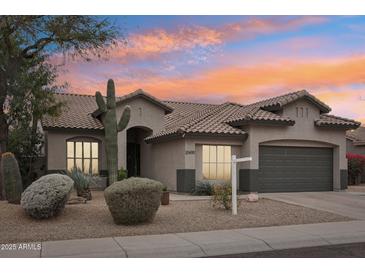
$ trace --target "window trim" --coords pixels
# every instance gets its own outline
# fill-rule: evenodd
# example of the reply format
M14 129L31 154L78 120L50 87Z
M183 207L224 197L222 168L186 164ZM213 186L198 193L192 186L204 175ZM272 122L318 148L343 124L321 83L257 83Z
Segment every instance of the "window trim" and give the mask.
M97 159L98 161L98 169L97 174L93 174L96 175L100 175L102 159L101 158L102 153L101 152L102 142L98 139L93 137L89 137L87 136L83 137L79 136L81 137L74 137L67 139L65 143L66 151L65 163L66 167L66 171L68 171L68 160L70 159L74 159L74 167L76 159L82 159L82 170L84 166L84 159L83 155L84 147L84 143L97 143L98 147L98 153L97 158L93 158L92 153L92 145L90 145L90 158L86 158L86 159L90 159L90 161ZM82 145L82 158L78 157L76 157L76 143L81 141ZM73 142L74 146L74 157L68 157L68 145L67 147L68 142Z

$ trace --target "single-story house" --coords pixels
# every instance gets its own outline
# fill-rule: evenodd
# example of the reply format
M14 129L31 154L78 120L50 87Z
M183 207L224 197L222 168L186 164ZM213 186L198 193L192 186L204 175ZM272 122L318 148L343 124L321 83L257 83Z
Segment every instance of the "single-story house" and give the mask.
M238 164L239 186L240 191L259 192L317 191L341 190L347 188L346 131L359 128L360 122L328 114L331 110L329 106L304 90L287 94L246 105L229 102L218 104L209 104L188 102L162 101L141 90L117 98L117 118L119 118L124 106L129 105L131 109L131 118L127 128L118 134L118 166L126 168L129 176L140 176L152 178L163 182L171 191L190 192L198 180L229 180L231 175L231 156L243 157L252 156L252 161ZM67 103L67 109L57 118L44 117L42 124L46 141L46 159L48 172L56 172L77 166L85 171L102 175L106 175L106 164L104 146L103 125L93 114L97 107L94 96L74 94L57 94L57 99Z
M356 154L363 155L365 156L365 127L359 127L358 129L348 130L346 136L347 152L350 153ZM361 178L361 182L365 182L365 173L364 171Z

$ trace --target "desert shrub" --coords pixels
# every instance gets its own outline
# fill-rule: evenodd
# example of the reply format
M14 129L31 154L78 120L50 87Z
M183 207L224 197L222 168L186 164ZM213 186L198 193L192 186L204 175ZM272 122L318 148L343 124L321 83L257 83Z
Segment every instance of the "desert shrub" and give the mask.
M196 186L195 184L195 189L193 190L192 195L203 196L211 196L213 193L213 186L212 188L213 183L209 181L197 181Z
M230 183L225 182L223 183L217 183L213 185L213 195L212 204L214 208L223 208L227 210L232 208L232 188Z
M213 195L213 186L216 184L224 184L225 182L226 181L216 180L198 180L196 183L195 188L192 193L192 195L203 196L209 196Z
M128 225L153 221L156 213L160 205L160 202L163 186L160 182L145 178L132 177L121 181L117 181L104 190L105 199L115 223L118 224L124 224Z
M77 196L82 197L88 200L92 200L92 197L90 189L90 185L93 181L94 176L93 175L84 173L81 169L74 167L67 174L74 182L74 186L76 190L77 194Z
M13 153L8 152L2 154L1 165L1 172L4 185L5 196L9 203L19 204L20 202L22 190L23 190L22 183L21 172L20 174L18 163Z
M43 219L48 218L59 215L64 208L73 187L73 180L69 176L60 174L50 174L41 177L37 180L32 183L22 194L21 199L21 205L27 214L34 218L39 219Z
M349 184L356 184L359 177L365 170L365 156L356 154L348 153L347 152L346 156L348 160L348 170Z
M127 170L122 167L120 167L122 168L118 170L118 174L117 177L118 181L120 181L126 179L128 177L128 173Z

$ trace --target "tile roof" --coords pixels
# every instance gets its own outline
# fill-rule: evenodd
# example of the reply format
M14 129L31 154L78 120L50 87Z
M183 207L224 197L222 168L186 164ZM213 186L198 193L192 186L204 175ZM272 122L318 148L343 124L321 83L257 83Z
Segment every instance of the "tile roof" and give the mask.
M202 109L198 110L187 116L175 119L174 122L167 121L163 130L145 139L147 142L151 142L157 139L173 135L194 134L211 134L237 136L247 134L242 130L231 126L225 122L226 119L241 107L240 105L227 102L220 105L204 105ZM199 108L197 106L192 108Z
M315 120L315 125L320 126L326 127L327 126L338 126L350 129L352 128L354 129L359 127L361 123L354 120L326 114L322 114L320 117L320 119Z
M80 95L76 94L58 93L60 94L55 94L56 98L59 102L65 102L66 106L64 110L58 118L54 118L47 116L42 119L42 126L45 128L62 128L85 129L103 129L103 125L99 120L92 117L92 113L97 109L97 105L94 96L90 95Z
M119 103L125 102L131 99L138 97L142 97L153 103L159 106L165 110L165 114L171 113L173 110L173 109L162 101L146 92L141 89L138 89L138 90L120 97L117 97L116 102Z
M350 139L356 142L364 142L365 144L365 127L359 127L359 128L352 130L350 130L346 132L346 136Z
M295 123L296 122L288 117L281 116L271 112L264 110L259 107L255 106L248 106L242 108L238 111L232 114L225 122L230 124L233 125L243 124L243 122L256 121L277 122L290 125Z
M187 117L191 115L196 112L204 110L209 108L213 108L217 106L218 105L210 104L196 103L188 102L168 101L164 101L165 104L171 107L171 108L175 110L171 113L165 116L166 121L165 123L165 127L167 127L171 125L176 124L183 120Z
M323 102L315 97L305 90L301 90L301 91L294 92L270 98L248 105L248 107L253 106L259 107L265 110L278 110L282 108L284 106L299 99L304 98L305 98L311 101L318 106L323 113L327 113L331 111L331 108Z
M146 141L155 141L161 138L185 134L211 134L235 136L246 135L245 131L236 126L247 123L256 122L277 123L285 125L292 125L296 122L288 117L281 116L272 112L279 109L285 105L301 98L306 98L310 100L314 103L321 109L322 113L331 109L306 91L299 91L295 93L291 93L261 101L248 105L242 105L228 102L223 104L209 104L169 101L161 101L145 92L140 89L130 94L117 98L117 103L124 102L136 97L142 97L161 107L166 111L164 129L147 138ZM56 94L57 99L67 103L67 109L58 118L53 118L45 117L42 121L43 128L67 128L90 129L104 129L100 121L92 116L97 108L94 96L88 95L64 94ZM348 129L358 127L360 123L353 120L347 119L326 114L321 114L321 118L315 121L316 126L338 126Z

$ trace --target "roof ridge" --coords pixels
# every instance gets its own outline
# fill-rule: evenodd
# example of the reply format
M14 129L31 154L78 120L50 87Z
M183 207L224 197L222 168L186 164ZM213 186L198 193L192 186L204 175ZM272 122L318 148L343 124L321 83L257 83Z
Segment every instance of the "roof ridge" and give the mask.
M218 106L221 104L205 103L194 102L182 101L166 100L162 100L162 102L169 103L183 104L187 104L202 105L207 105Z
M78 96L91 97L95 97L95 95L87 94L74 93L70 92L61 92L57 91L55 92L54 93L54 94L59 95L74 96Z
M247 107L262 103L266 101L276 99L287 96L296 94L300 93L304 93L309 94L309 92L305 90L299 90L299 91L284 93L286 94L278 95L273 97L269 97L265 99L258 101L255 102L247 105L245 106Z

